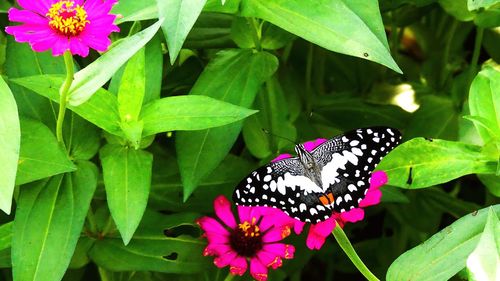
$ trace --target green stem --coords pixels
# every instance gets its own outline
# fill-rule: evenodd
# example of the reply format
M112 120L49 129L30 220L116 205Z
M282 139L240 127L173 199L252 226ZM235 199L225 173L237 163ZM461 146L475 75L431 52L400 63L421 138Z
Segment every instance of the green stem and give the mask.
M74 78L74 70L73 59L70 51L69 50L64 53L64 58L66 69L66 78L60 90L60 96L59 109L56 128L56 134L58 142L64 145L63 134L63 125L68 98L68 94L69 90Z
M234 279L234 275L230 273L228 273L228 274L224 280L225 281L232 281Z
M471 62L470 67L468 81L468 87L469 87L476 73L476 71L480 53L482 41L483 40L484 28L480 27L477 27L475 40L473 53Z
M442 58L443 60L443 64L441 69L440 84L441 87L444 87L446 81L448 69L447 67L449 59L449 55L452 41L453 41L454 35L459 23L457 20L453 20L450 30L448 31Z
M337 223L332 233L340 246L356 267L365 277L367 280L374 281L379 281L379 279L372 273L370 271L362 261L357 254L349 240L341 227Z
M250 25L252 32L252 36L255 46L255 48L259 51L263 50L262 49L260 38L261 37L260 30L260 29L257 22L256 22L255 18L247 18L248 24Z

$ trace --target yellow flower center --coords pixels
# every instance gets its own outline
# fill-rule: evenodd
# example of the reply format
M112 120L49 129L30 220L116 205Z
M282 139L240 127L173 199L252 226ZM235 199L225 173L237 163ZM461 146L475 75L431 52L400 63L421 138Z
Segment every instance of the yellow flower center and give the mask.
M75 5L74 1L63 0L52 4L46 16L50 19L49 24L52 28L61 34L67 36L75 36L81 33L84 29L86 25L91 22L87 18L87 13L83 7L79 5Z

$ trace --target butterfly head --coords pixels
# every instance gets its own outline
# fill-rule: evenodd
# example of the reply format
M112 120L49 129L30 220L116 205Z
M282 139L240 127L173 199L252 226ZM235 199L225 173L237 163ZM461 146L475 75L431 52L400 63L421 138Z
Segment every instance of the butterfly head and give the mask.
M321 173L320 168L318 164L313 156L310 152L306 150L303 144L299 144L295 146L295 150L301 163L305 169L304 168L305 174L305 176L312 180L314 182L319 186L321 186L321 182L320 177L321 179Z

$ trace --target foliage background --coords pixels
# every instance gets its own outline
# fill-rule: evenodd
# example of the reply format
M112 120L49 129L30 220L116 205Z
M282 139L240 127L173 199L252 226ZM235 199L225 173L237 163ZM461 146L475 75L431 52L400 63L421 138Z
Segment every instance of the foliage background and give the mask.
M384 125L401 129L406 142L385 158L379 168L388 171L391 184L383 188L383 203L369 209L365 221L344 228L361 257L378 277L389 280L414 280L481 279L481 271L491 277L499 272L499 227L500 72L497 64L500 59L500 5L498 1L434 0L329 1L227 0L223 6L219 0L132 1L122 0L114 7L122 31L113 37L113 48L105 54L92 53L88 58L74 58L79 71L71 91L70 111L64 123L66 149L58 145L54 134L59 90L65 69L62 58L32 51L0 31L0 62L2 78L0 82L0 158L4 171L0 172L0 223L0 274L4 280L223 280L228 271L217 269L201 254L205 244L193 220L212 211L212 199L219 194L230 195L236 183L250 171L282 152L291 150L294 144L265 134L262 129L299 141L332 136L357 127ZM303 235L293 240L297 248L296 258L271 273L270 280L322 280L362 278L332 239L318 252L306 250ZM13 0L0 2L0 27L8 25L6 13Z

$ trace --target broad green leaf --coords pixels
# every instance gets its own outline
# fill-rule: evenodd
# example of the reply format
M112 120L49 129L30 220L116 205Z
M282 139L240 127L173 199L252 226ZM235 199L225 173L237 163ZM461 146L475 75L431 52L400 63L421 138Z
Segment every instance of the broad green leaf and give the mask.
M152 212L147 212L139 228L128 246L124 246L122 242L118 238L110 237L97 241L89 253L92 260L99 266L115 271L149 271L190 274L202 271L211 267L211 262L202 255L203 249L207 242L184 235L176 237L166 237L163 230L174 228L182 225L189 226L194 226L194 221L199 215L188 213L183 213L167 216Z
M153 155L148 152L127 147L108 144L100 150L100 157L103 169L103 175L109 209L121 235L125 246L129 243L140 222L146 208L151 184L151 179Z
M52 132L44 125L41 122L29 119L21 119L21 143L19 161L16 181L16 185L20 185L49 177L63 173L74 171L76 168L67 155L65 150L60 146Z
M488 124L483 126L475 122L475 125L482 139L486 143L496 136L500 136L500 71L492 67L488 66L481 70L471 84L469 99L469 109L471 115L486 119ZM493 133L489 131L493 129Z
M498 0L467 0L467 6L469 11L477 10L481 8L487 9L495 4L500 3L500 1Z
M265 158L269 157L273 154L277 155L287 147L293 146L293 141L297 138L297 133L295 128L288 118L289 116L287 100L286 100L282 89L276 76L266 82L265 91L261 91L257 98L254 106L259 109L259 113L249 118L245 124L243 130L243 136L248 149L255 156L259 158ZM286 138L287 139L280 139L274 135Z
M186 96L176 96L164 98L151 102L144 107L141 116L144 123L144 129L143 136L147 136L162 132L178 130L200 130L224 125L239 121L257 112L256 111L217 100L209 97L197 95L190 95Z
M87 236L82 236L78 241L73 255L70 264L69 263L69 268L73 268L73 269L85 267L83 266L87 265L90 261L90 260L88 256L88 253L92 246L94 245L95 241L94 239Z
M488 137L494 139L500 140L500 131L497 127L497 125L495 122L480 116L472 116L468 115L470 116L464 116L462 117L473 122L478 128L482 128L483 129L488 133Z
M447 182L464 175L477 173L478 174L491 174L496 173L498 157L490 153L482 153L481 148L478 146L436 139L415 138L400 145L384 158L381 163L377 166L377 170L383 170L388 174L389 180L388 184L403 188L414 189L427 187Z
M0 163L2 163L2 169L0 169L0 209L4 211L6 214L10 214L18 164L20 148L20 139L21 135L18 112L16 102L9 88L0 75Z
M477 175L479 179L495 197L500 197L500 176L492 175L478 174L480 175Z
M122 77L117 96L119 113L122 122L137 121L141 110L145 93L145 88L146 84L145 77L145 48L141 48L127 63Z
M114 14L120 14L122 17L116 19L114 23L119 24L124 22L137 21L148 20L158 18L158 11L156 3L156 0L144 0L140 1L134 0L120 0L113 8L111 12Z
M13 222L9 222L0 226L0 268L9 268L12 266L11 263L11 248L12 232L12 228Z
M239 106L248 108L252 105L256 95L263 82L273 74L277 67L278 62L274 56L264 52L255 53L250 50L231 50L220 52L217 56L205 69L192 89L189 95L201 95L210 97ZM184 199L186 200L196 188L198 184L216 168L227 155L237 138L242 128L242 122L237 122L224 126L198 131L176 133L176 147L180 169L184 186Z
M74 106L68 105L68 108L90 122L112 134L119 136L123 136L123 133L120 127L120 119L118 109L118 103L115 96L104 89L100 88L87 102L79 106ZM59 89L64 77L52 75L38 75L40 76L35 76L13 79L11 81L35 92L40 95L46 97L55 102L59 102Z
M158 30L162 22L161 19L160 21L122 41L89 65L76 73L72 84L69 91L69 104L76 107L84 103L91 98L93 94L101 88L112 76L118 69L150 40Z
M154 170L152 188L148 204L157 210L182 211L213 212L213 199L220 194L224 194L230 198L236 184L251 171L256 168L254 164L242 158L229 154L222 162L212 173L199 183L199 188L196 189L185 203L183 199L183 185L179 173L175 164L175 158L169 155L161 158L155 153L155 166L158 166Z
M458 135L458 112L455 105L451 99L437 96L429 95L421 99L419 109L412 114L410 121L404 134L405 139L411 139L418 136L437 138L449 140L456 140Z
M226 13L230 14L234 14L238 12L239 7L241 0L222 1L218 0L207 0L203 10L205 12Z
M97 154L101 144L101 137L102 131L95 126L74 113L66 114L66 116L63 131L67 148L71 159L82 160L89 160Z
M12 249L13 276L15 281L31 280L36 281L61 280L70 262L83 226L90 202L97 184L97 168L90 162L83 161L77 163L78 170L72 173L56 176L21 187L13 228Z
M173 65L189 32L193 26L201 12L207 0L168 0L170 1L157 0L159 15L159 19L164 19L162 27L167 43L169 52L170 62Z
M27 117L39 120L48 126L55 126L57 115L57 105L43 97L37 95L31 91L18 85L11 83L13 78L18 78L36 75L51 74L63 74L65 70L64 62L62 56L58 57L53 57L50 52L34 52L28 44L20 44L16 42L12 36L7 36L7 51L5 67L5 73L9 78L9 85L16 100L20 116Z
M313 118L318 115L323 116L325 120L329 125L333 125L344 130L350 130L355 128L371 126L383 124L387 126L398 128L404 128L407 124L410 114L399 107L391 105L378 106L367 103L361 99L357 98L341 98L335 97L330 100L320 100L314 108ZM354 115L358 118L353 118Z
M447 280L453 276L466 266L466 259L476 246L484 229L487 219L488 209L482 209L459 219L433 236L423 243L404 253L393 262L388 271L385 279L389 281L402 280L410 280L414 281L423 280L429 281L436 280ZM498 216L500 213L500 205L496 205L491 207Z
M390 54L388 45L377 1L373 0L358 0L354 1L334 0L278 0L274 1L260 0L242 0L241 15L248 17L257 17L276 25L292 33L329 50L373 61L389 67L398 73L402 73Z
M488 215L486 225L477 246L467 259L467 267L472 278L472 280L496 280L500 279L500 224L497 216L491 207L488 210Z
M467 6L467 1L469 0L439 0L438 2L443 9L449 14L456 18L457 20L462 21L470 21L474 19L474 14L470 12Z

